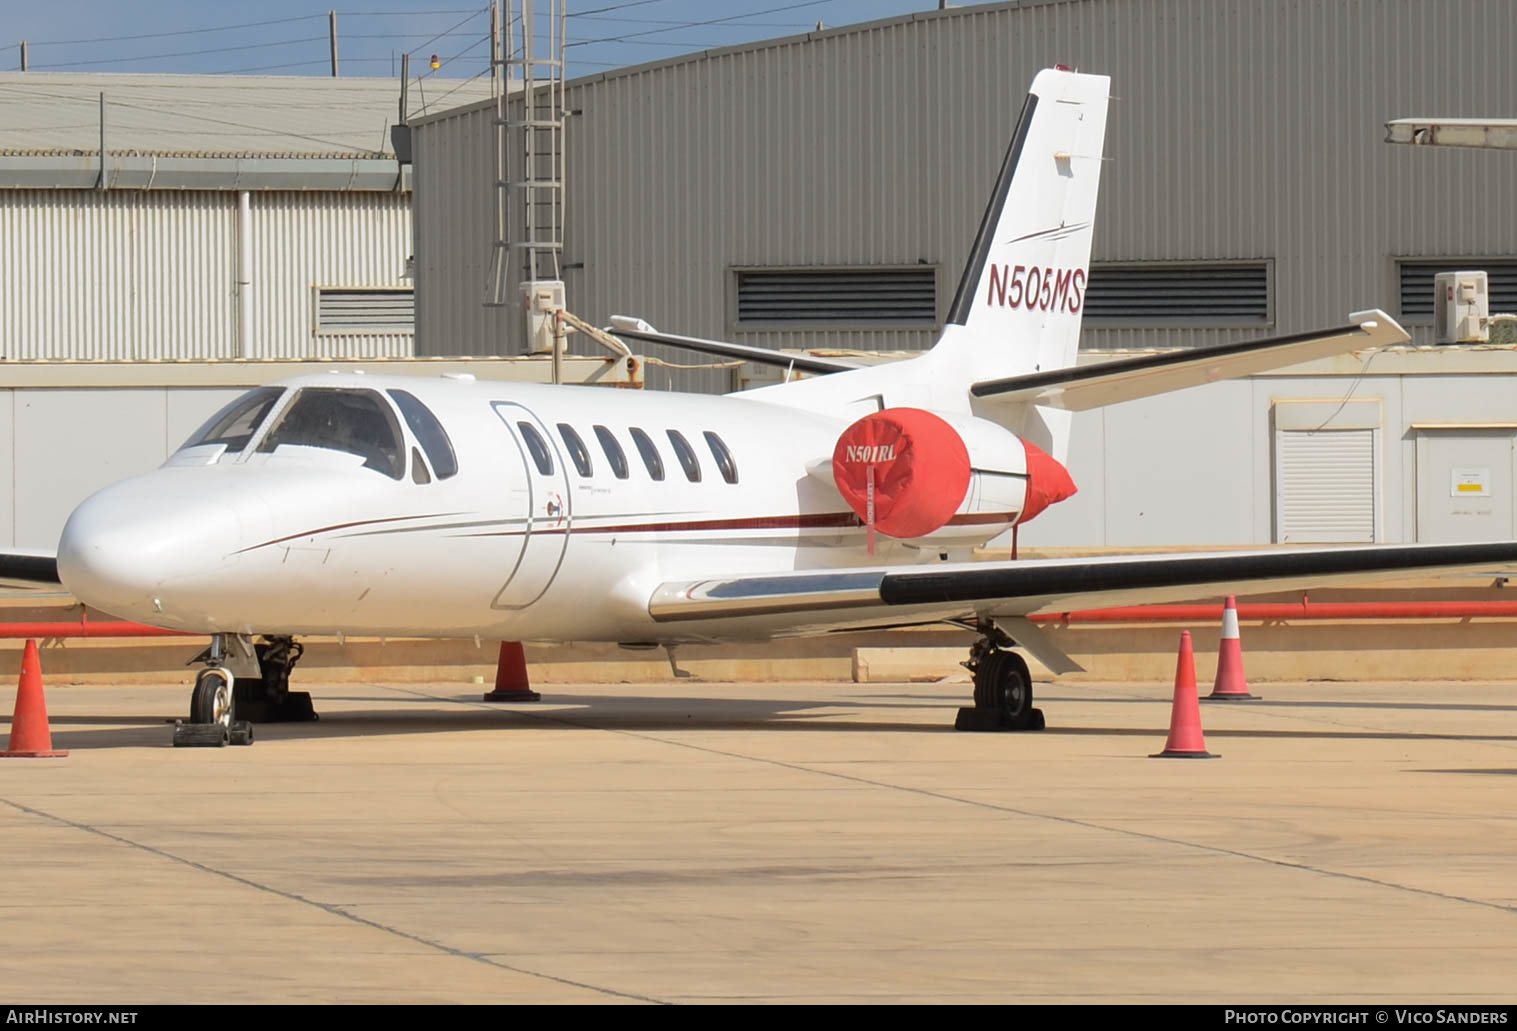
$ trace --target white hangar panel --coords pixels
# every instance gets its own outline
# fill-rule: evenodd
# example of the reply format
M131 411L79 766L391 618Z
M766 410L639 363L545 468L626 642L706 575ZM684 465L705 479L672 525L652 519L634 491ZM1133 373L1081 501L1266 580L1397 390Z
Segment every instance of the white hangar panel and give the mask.
M113 482L152 469L163 461L165 433L164 390L62 390L13 391L15 456L13 490L15 547L56 548L58 532L70 512L90 493Z
M1251 452L1258 436L1247 381L1229 381L1118 405L1106 409L1104 486L1108 545L1137 546L1164 545L1202 546L1239 543L1250 539L1255 490Z
M163 459L176 450L218 410L245 392L246 388L237 387L220 389L203 387L189 388L170 388L165 391L164 420L165 429Z
M17 510L13 490L15 463L15 426L13 410L14 392L0 390L0 544L15 546Z
M1032 547L1056 547L1107 543L1107 529L1105 496L1106 462L1105 431L1106 410L1098 409L1074 414L1067 465L1077 488L1076 494L1035 518L1018 530L1018 544ZM1009 548L1011 542L1009 532L996 543Z

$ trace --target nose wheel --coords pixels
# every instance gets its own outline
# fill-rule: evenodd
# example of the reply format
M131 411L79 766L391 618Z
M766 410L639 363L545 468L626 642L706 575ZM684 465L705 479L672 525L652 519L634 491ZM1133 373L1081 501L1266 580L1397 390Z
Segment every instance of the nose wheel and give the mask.
M1011 642L998 640L988 635L972 646L970 660L963 664L973 672L974 706L959 709L955 727L962 731L1042 730L1045 725L1042 711L1033 707L1033 686L1028 666L1019 654L1002 646Z
M233 680L228 672L218 667L210 667L198 673L192 693L189 722L193 724L216 724L228 728L233 721L234 704L234 693Z
M234 679L231 672L219 664L218 650L213 643L211 663L197 674L191 696L189 720L175 723L173 742L174 747L223 747L227 745L250 745L253 740L252 724L235 719L236 696Z

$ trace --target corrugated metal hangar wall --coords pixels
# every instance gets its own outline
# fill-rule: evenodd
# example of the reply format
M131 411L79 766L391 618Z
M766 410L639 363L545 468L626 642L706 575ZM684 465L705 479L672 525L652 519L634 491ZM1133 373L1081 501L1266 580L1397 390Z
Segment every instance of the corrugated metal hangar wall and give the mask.
M398 117L399 80L310 77L0 72L0 282L0 359L127 360L366 356L398 358L413 351L412 287L405 271L411 242L409 177L398 163L385 130ZM461 83L459 97L488 96L488 85Z
M1517 256L1517 178L1509 153L1393 147L1383 143L1385 120L1410 114L1510 115L1517 93L1517 5L1504 0L1026 0L919 15L712 52L570 82L565 276L571 310L601 324L611 314L639 314L663 330L777 347L920 348L930 344L949 302L1027 85L1037 69L1058 62L1112 75L1114 92L1085 338L1087 349L1191 346L1337 324L1348 311L1378 305L1402 316L1430 344L1431 275L1425 264ZM513 312L483 307L492 232L492 109L479 104L426 119L416 127L418 354L513 353L521 346ZM762 270L808 270L818 291L837 286L836 274L852 267L933 270L935 316L913 310L876 321L806 308L802 294L782 319L742 297L738 286L763 287ZM1481 261L1492 268L1493 310L1503 309L1516 266ZM684 374L684 389L725 390L728 372Z
M346 194L250 191L251 333L245 349L237 335L238 194L228 190L49 190L0 190L0 266L21 272L0 279L0 359L131 360L364 356L403 356L411 354L410 318L379 331L319 325L323 294L360 288L381 294L403 293L409 310L410 283L401 279L409 246L409 194L354 191Z

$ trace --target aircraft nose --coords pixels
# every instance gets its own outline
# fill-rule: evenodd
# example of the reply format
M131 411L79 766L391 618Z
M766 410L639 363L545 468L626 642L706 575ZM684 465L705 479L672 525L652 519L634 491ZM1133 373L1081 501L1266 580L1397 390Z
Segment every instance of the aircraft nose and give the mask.
M231 554L238 539L238 517L231 506L216 499L178 497L148 476L109 487L87 498L72 514L64 527L58 549L58 571L65 588L86 604L118 616L157 623L173 595L192 582L217 578L236 557Z

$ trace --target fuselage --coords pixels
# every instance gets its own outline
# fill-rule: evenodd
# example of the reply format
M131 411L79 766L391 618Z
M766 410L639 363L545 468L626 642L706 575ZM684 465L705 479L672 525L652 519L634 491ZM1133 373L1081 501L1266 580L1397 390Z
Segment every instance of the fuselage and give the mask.
M303 377L251 393L221 412L162 467L100 491L81 504L64 529L59 551L60 578L85 603L120 617L193 632L389 635L635 641L670 639L648 615L648 598L660 583L728 574L932 561L999 531L992 518L958 521L976 529L909 544L871 533L834 487L826 462L853 412L838 417L749 399L511 383L334 374Z

